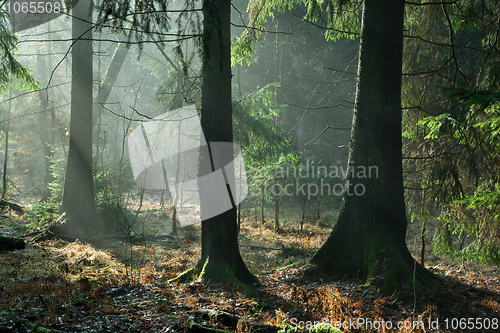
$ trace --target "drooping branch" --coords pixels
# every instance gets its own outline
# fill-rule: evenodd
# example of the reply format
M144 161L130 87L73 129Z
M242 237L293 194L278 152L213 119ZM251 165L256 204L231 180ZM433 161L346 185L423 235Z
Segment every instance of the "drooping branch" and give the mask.
M311 140L305 144L303 145L305 146L310 144L316 140L322 135L329 129L338 130L351 130L351 127L345 128L341 128L329 126L327 125L318 135Z

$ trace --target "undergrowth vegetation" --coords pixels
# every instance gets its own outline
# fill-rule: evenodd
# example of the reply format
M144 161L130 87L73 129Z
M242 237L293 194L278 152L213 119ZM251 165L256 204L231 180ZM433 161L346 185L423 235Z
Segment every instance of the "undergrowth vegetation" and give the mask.
M373 332L369 325L378 322L400 323L401 329L376 330L382 332L429 332L429 323L453 317L468 316L495 318L500 312L500 286L496 267L453 261L427 252L428 268L447 279L438 286L431 286L424 292L410 289L388 296L375 287L361 287L360 276L323 275L307 265L308 259L327 237L333 225L329 219L307 218L300 232L300 219L284 220L280 230L275 230L273 221L266 216L263 223L250 208L243 209L239 243L243 259L262 284L254 286L252 293L245 293L208 281L168 282L194 265L199 260L201 232L199 224L180 228L177 237L170 236L172 211L166 206L162 209L155 196L146 196L139 211L137 200L128 209L132 217L137 217L131 230L135 234L97 239L91 244L80 241L42 240L33 232L57 219L57 211L50 201L32 205L25 216L3 211L2 234L21 236L30 232L25 250L0 253L0 326L13 327L29 330L118 332L135 331L143 332L188 331L192 322L229 331L246 332L239 323L238 327L213 319L208 321L198 316L201 310L208 309L229 313L245 321L276 326L286 333L314 328L314 332L333 332L338 323L364 321L360 327L343 329L343 332ZM420 231L416 225L408 231L408 246L418 257ZM330 326L313 326L319 321L326 321ZM422 327L414 327L412 323L424 323Z

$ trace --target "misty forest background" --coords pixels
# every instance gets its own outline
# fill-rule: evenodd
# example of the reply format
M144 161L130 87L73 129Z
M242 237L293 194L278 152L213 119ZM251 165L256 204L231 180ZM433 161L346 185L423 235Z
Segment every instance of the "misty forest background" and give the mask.
M393 290L414 295L441 273L435 266L437 260L449 260L450 265L474 263L494 270L500 262L500 99L499 4L495 1L414 1L394 5L389 2L373 6L373 1L231 1L230 5L217 0L156 2L94 1L80 0L73 10L37 21L2 3L0 85L4 93L0 102L0 163L2 167L2 236L23 237L28 250L70 248L73 257L77 247L113 243L127 254L119 256L128 283L150 283L154 274L158 279L177 278L177 284L196 276L245 289L280 267L312 264L330 277L350 273L389 296ZM129 159L127 137L147 120L195 103L207 141L232 141L242 148L250 192L241 204L215 219L182 229L176 221L177 213L169 190L148 190L136 186ZM397 170L386 177L367 180L366 199L349 199L344 196L296 192L297 184L333 185L346 183L350 175L312 176L311 171L323 166L345 170L350 165L379 166L378 172ZM187 252L189 258L178 265L154 266L149 274L140 253L156 250L169 259ZM256 315L257 320L280 326L289 315L268 304L274 311ZM76 274L69 261L56 267L60 272ZM47 326L54 309L42 301ZM294 305L313 299L296 291ZM304 178L285 174L287 169L310 173ZM293 195L275 194L291 183ZM6 258L3 262L9 275L15 267ZM253 250L261 251L257 258L241 252ZM161 251L162 246L177 251L174 255ZM200 207L182 206L184 214ZM347 260L334 259L345 251ZM198 243L196 248L184 248L192 242ZM68 242L54 246L55 239Z

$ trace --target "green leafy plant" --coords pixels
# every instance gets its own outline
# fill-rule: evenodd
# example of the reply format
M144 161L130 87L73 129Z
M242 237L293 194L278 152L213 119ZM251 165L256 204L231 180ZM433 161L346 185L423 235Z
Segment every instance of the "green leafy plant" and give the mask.
M62 146L56 146L51 148L52 154L50 158L50 170L54 181L48 184L51 196L54 200L61 201L64 187L64 181L65 179L67 155L65 151L65 147L61 145Z
M342 333L342 331L338 329L327 323L319 323L315 325L308 331L311 333Z
M299 327L293 327L288 324L287 320L283 320L282 325L282 329L277 332L280 333L293 333L297 332L298 328Z
M47 200L34 203L31 209L26 210L26 216L28 221L30 221L28 228L35 230L41 230L55 222L60 216L59 211L61 203L52 197Z

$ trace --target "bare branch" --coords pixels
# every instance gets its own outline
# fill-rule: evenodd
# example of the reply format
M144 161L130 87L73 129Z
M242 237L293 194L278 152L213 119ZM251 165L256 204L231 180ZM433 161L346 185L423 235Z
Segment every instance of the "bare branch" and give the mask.
M406 160L424 160L436 158L445 155L454 155L461 154L458 152L445 152L437 154L428 156L416 157L404 157L401 159Z
M405 4L416 6L436 5L452 5L457 3L459 1L445 2L430 2L418 3L406 1Z
M331 68L324 66L323 67L324 69L331 70L335 73L336 72L340 72L353 75L357 76L357 73L351 72L344 70L340 70Z
M329 129L340 130L351 130L351 127L347 128L342 128L332 127L327 125L324 130L321 131L317 136L307 143L303 145L305 146L310 144L316 140L322 135ZM346 146L344 145L340 146L338 146L336 147L342 148L346 148Z
M315 23L315 22L310 21L303 18L296 14L291 14L295 16L301 18L301 20L310 24L323 30L333 31L336 32L340 33L353 35L358 36L360 36L360 33L348 31L345 31L332 28L325 27Z

